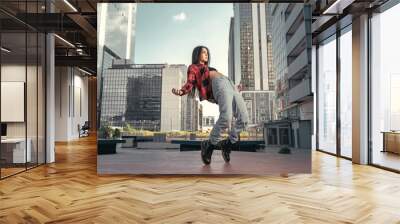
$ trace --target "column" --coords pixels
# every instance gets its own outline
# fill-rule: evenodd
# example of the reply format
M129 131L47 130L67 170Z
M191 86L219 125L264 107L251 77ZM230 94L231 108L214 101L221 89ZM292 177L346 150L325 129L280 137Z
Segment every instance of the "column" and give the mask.
M352 80L352 96L353 94L352 105L353 109L352 114L352 159L354 163L361 164L368 164L368 15L361 15L360 17L354 18L352 28L353 32L352 37L353 52L352 59L352 71L353 75Z

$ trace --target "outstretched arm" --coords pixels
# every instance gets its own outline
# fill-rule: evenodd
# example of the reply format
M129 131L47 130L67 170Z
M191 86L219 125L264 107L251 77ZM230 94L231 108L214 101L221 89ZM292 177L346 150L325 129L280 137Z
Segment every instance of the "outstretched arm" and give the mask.
M195 71L195 67L193 66L189 66L187 74L187 81L179 90L174 88L172 90L173 94L180 96L182 96L190 92L194 86L195 82L196 84Z

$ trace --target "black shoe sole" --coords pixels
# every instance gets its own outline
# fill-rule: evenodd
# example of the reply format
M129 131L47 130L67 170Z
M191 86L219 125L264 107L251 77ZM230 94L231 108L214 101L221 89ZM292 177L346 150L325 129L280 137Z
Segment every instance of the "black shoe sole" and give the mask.
M201 143L201 156L202 160L205 165L209 165L211 162L211 157L208 161L206 157L207 155L207 146L205 141L204 141L202 142Z
M225 153L223 149L221 149L222 153L222 156L225 162L228 163L230 162L230 152L227 156L226 153L226 151Z
M219 145L218 144L220 151L221 149L222 156L225 162L225 163L229 163L230 161L230 155L231 151L229 149L229 152L226 152L226 148L224 148L224 143L221 141ZM222 140L225 141L227 140Z

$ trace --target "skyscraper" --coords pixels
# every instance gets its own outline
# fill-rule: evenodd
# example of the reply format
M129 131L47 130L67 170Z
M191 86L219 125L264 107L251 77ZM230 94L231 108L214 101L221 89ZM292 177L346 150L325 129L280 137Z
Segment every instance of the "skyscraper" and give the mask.
M179 88L183 84L186 79L186 74L187 66L182 64L183 65L167 65L162 71L162 77L161 116L161 131L178 131L182 129L182 122L184 122L184 107L182 101L186 100L187 96L179 97L172 93L172 88Z
M230 22L229 36L228 55L228 77L236 83L235 66L235 57L234 50L235 45L234 32L234 17L231 17Z
M260 91L243 91L241 92L244 100L246 104L246 106L249 116L249 123L252 124L260 124L263 122L271 121L273 118L273 113L272 113L275 96L272 91L264 91L258 90Z
M236 84L242 83L244 90L274 90L273 79L274 81L273 73L269 73L268 65L267 28L267 20L265 4L255 3L234 3L234 16L231 20L229 43L228 67L230 68L229 75Z
M234 3L234 16L231 20L230 25L229 40L228 59L229 77L234 81L236 85L241 84L242 90L248 93L241 92L248 108L251 124L260 124L264 121L274 119L274 108L275 74L273 69L273 64L271 48L271 23L266 4L261 3ZM266 105L262 113L256 113L257 110L256 105ZM264 101L266 103L254 103Z
M104 73L104 78L102 90L101 121L107 121L114 126L123 126L126 122L135 128L159 131L161 123L162 77L162 72L166 65L164 64L130 64L128 60L123 59L119 60L114 60L111 68L106 69Z
M266 38L267 44L267 56L268 76L268 86L269 90L275 90L276 88L276 75L274 65L273 55L272 44L272 34L273 36L272 29L272 18L273 20L271 9L271 5L269 4L265 4L266 24L266 30L267 34Z
M98 13L97 18L99 18L97 30L98 30L98 65L102 65L103 55L103 48L105 45L112 51L121 57L129 60L133 63L134 62L135 44L135 36L136 18L137 4L133 3L99 3L97 13Z
M201 130L202 125L202 121L199 121L202 119L202 115L203 111L202 106L197 98L192 98L186 95L182 97L182 120L183 122L182 126L182 130L189 131L196 131Z

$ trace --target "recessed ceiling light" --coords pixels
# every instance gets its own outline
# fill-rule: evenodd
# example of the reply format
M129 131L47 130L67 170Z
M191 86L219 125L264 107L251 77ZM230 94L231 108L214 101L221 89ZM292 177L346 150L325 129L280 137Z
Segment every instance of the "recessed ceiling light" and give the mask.
M78 11L68 0L64 0L64 1L73 11L78 12Z
M78 71L79 70L84 73L90 76L93 75L87 71L82 69L78 67Z
M7 53L10 53L12 51L4 47L1 47L1 51L3 51Z
M323 14L334 13L330 11L334 10L336 12L338 11L338 4L343 0L335 0L337 1L333 2L333 4L331 4L327 9L326 8L322 14ZM339 14L339 13L335 13L338 14Z
M68 45L74 48L75 48L75 45L74 45L70 42L60 36L56 34L53 35Z

